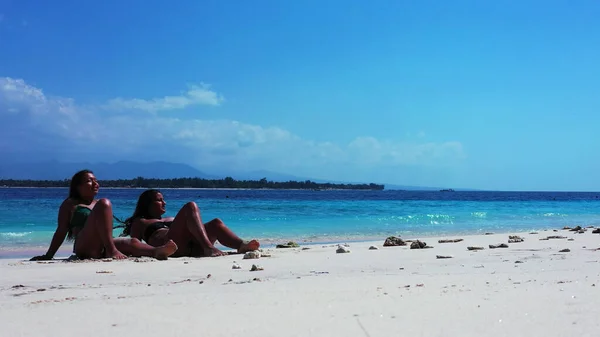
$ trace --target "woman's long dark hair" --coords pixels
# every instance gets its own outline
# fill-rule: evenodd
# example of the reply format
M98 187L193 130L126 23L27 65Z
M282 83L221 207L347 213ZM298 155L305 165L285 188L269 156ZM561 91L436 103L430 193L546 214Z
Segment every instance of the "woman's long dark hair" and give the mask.
M156 189L149 189L140 194L138 199L135 210L132 216L128 218L124 221L124 226L123 233L119 236L126 236L130 235L131 227L133 221L137 218L149 218L152 216L149 214L150 204L154 202L157 194L162 193Z
M87 174L93 174L92 170L84 169L74 174L70 182L69 190L69 194L68 197L77 201L82 201L82 198L78 189L79 185L83 184L83 180Z
M78 187L83 183L85 178L87 174L93 174L92 170L86 169L79 171L72 176L69 187L69 193L68 198L72 199L79 203L83 201L80 193ZM73 228L69 227L67 234L67 240L71 240L74 238L73 233Z

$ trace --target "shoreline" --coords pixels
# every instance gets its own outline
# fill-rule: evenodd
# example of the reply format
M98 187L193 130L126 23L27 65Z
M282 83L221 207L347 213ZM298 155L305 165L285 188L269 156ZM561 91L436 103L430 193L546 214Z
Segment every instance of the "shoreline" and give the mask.
M445 238L458 236L465 237L469 237L495 235L512 235L516 233L546 232L553 231L547 227L540 227L527 230L520 229L508 231L504 230L489 231L479 230L477 232L469 231L464 231L448 233L428 233L424 234L410 233L401 233L377 235L359 236L335 236L327 238L317 238L311 239L294 237L284 238L245 238L247 239L258 239L262 248L270 249L274 249L277 244L282 244L293 241L302 246L311 246L328 245L340 243L369 243L381 241L381 245L385 239L390 236L396 236L406 240L420 240L425 241L440 238ZM43 254L45 253L50 242L51 236L46 245L12 246L6 246L0 247L0 261L8 259L21 258L25 258ZM66 241L58 250L56 255L61 258L68 258L72 253L72 244ZM215 245L222 250L228 250L229 248L223 246L218 243ZM588 225L588 229L594 227Z

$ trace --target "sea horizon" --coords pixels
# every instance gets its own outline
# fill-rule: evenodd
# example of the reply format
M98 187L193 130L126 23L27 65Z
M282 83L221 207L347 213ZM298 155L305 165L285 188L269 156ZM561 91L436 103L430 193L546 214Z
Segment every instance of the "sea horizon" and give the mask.
M488 190L482 189L458 188L448 188L454 191L443 191L445 188L435 188L423 187L423 189L406 189L386 188L378 191L393 191L416 192L424 192L455 193L459 192L478 193L487 193L491 192L496 193L587 193L591 194L596 193L600 196L600 191L566 190L498 190L492 189ZM160 189L169 190L272 190L295 191L310 191L310 188L212 188L190 187L162 187L158 186L148 187L107 187L101 186L100 189L108 189L117 190L121 189L132 190ZM0 189L61 189L68 190L68 187L64 186L60 187L52 186L0 186ZM345 188L341 189L331 188L327 188L322 190L337 191L373 191L376 189L359 189ZM381 183L382 186L387 184Z

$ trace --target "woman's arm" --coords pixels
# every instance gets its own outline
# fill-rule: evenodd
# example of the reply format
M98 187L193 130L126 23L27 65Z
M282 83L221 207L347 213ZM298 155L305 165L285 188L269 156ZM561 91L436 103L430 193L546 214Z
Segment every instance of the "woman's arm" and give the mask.
M58 216L58 225L46 254L40 256L36 256L31 259L32 261L41 260L51 260L64 241L69 229L71 215L76 205L69 199L64 200L59 209Z

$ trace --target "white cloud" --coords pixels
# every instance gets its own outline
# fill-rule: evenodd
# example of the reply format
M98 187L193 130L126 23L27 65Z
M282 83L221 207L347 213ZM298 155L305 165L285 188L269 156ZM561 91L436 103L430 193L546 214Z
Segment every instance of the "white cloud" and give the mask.
M223 96L211 91L209 86L204 83L199 86L193 85L189 87L187 91L178 96L167 96L160 98L155 98L148 100L136 98L129 99L121 98L117 98L110 100L106 106L106 109L123 111L128 110L140 110L154 113L160 111L181 109L196 105L206 105L217 106L221 104L224 100Z
M284 129L276 127L266 127L229 120L183 119L153 115L136 116L106 111L106 105L96 108L77 104L73 99L48 96L40 89L30 85L20 79L0 78L0 124L3 129L13 131L0 133L0 142L11 145L0 148L0 156L13 149L12 155L44 153L51 147L54 158L65 160L115 161L123 159L142 160L168 160L187 163L206 168L233 168L239 170L258 170L263 169L300 174L309 174L315 177L335 176L339 172L349 173L353 170L370 170L385 167L390 168L402 166L426 166L437 167L449 165L465 157L461 142L398 142L370 137L359 137L347 144L339 144L332 141L320 142L305 139ZM135 99L129 100L112 100L109 105L117 103L120 109L155 111L191 105L190 101L201 102L215 102L215 96L191 90L181 99L161 99L149 101Z
M363 166L396 165L405 165L436 164L443 166L451 160L464 158L465 156L461 142L446 142L440 143L428 142L424 143L410 142L402 142L380 141L372 137L358 137L347 146L351 152L357 154L358 160L353 163Z

